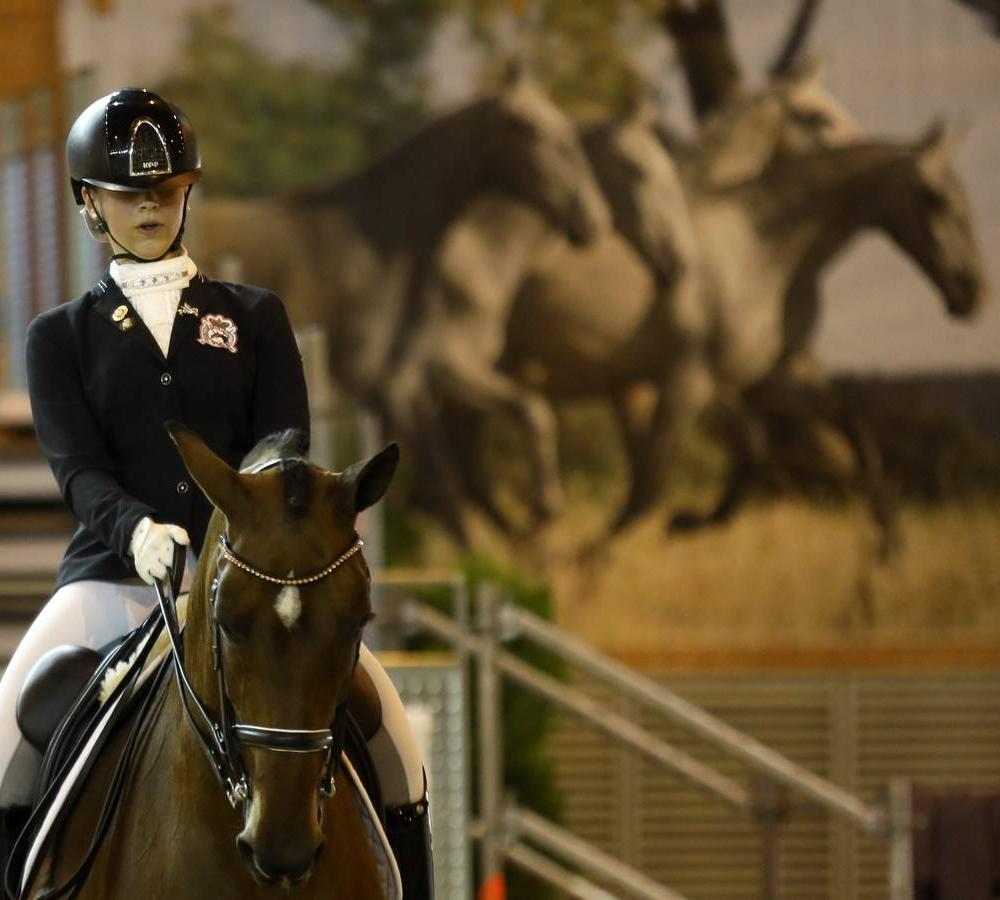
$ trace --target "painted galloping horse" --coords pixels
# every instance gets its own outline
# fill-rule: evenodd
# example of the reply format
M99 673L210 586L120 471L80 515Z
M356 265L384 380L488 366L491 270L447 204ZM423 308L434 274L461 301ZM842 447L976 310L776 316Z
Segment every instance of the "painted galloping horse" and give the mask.
M193 579L183 639L183 667L191 686L219 728L217 739L198 715L187 721L180 694L170 677L159 682L127 776L127 789L79 897L106 900L159 897L189 900L271 897L275 886L291 887L302 900L362 900L387 897L362 822L358 801L338 757L338 727L357 660L363 627L370 618L369 577L355 529L356 514L379 500L389 484L399 455L395 445L338 475L321 470L302 459L295 432L272 436L254 450L237 473L187 430L173 425L171 433L190 472L217 508ZM45 896L46 885L61 885L86 854L117 749L125 738L121 734L99 759L66 823L52 839L32 897Z
M405 354L409 330L425 311L412 299L420 294L429 261L449 224L470 201L488 191L516 197L540 213L550 226L573 242L585 242L607 227L608 211L571 124L529 77L515 76L501 90L440 117L385 156L329 188L304 191L287 197L263 200L207 199L193 224L192 246L203 266L217 272L235 261L243 279L276 290L284 299L295 324L322 324L328 333L331 371L342 388L361 403L384 406L385 383L399 356Z
M462 486L463 500L471 499L503 530L511 534L517 527L505 517L480 479L470 474L477 470L476 449L468 452L456 436L469 412L469 428L477 428L479 418L499 409L527 433L532 482L524 497L537 520L549 519L562 503L557 461L555 416L542 390L499 369L511 307L526 276L567 242L534 208L508 195L491 192L472 201L448 230L435 257L421 303L428 314L411 345L409 363L429 388L413 407L422 409L418 448L429 456L426 438L432 428L447 429L446 443L459 451L453 465L469 475ZM615 229L594 239L632 245L658 284L671 282L692 252L693 231L685 214L685 199L675 168L650 129L641 108L633 115L581 131L580 140L611 210ZM461 511L448 507L435 479L433 493L420 499L461 541L466 531Z

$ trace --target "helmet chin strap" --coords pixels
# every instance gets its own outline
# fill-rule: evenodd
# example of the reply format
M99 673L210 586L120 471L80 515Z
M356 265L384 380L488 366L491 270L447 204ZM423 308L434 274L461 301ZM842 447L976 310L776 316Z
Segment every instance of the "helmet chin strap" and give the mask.
M142 257L132 251L114 236L96 204L92 195L88 194L91 198L91 204L93 208L94 230L105 235L118 246L123 248L124 252L112 254L111 260L116 261L122 259L128 259L139 263L158 262L181 248L183 234L185 227L188 208L188 199L193 185L188 185L185 191L181 224L169 247L159 256L150 258Z

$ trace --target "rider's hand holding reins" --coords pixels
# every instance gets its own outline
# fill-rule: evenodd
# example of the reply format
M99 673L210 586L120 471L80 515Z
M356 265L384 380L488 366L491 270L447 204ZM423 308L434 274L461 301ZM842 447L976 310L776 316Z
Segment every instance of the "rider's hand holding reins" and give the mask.
M191 542L186 530L178 525L156 523L148 517L143 517L135 528L130 545L130 552L134 559L136 570L140 578L148 584L153 584L155 579L164 579L172 563L175 543L186 546Z

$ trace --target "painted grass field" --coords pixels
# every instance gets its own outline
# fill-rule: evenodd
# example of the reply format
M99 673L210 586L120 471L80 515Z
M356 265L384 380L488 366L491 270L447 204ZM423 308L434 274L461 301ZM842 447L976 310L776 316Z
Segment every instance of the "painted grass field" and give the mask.
M932 447L926 426L910 433L899 427L887 437L897 466L920 486L933 480L915 462L944 471L944 459L959 475L975 472L975 481L922 498L911 486L901 502L902 551L888 563L876 560L876 531L861 499L823 500L792 496L762 496L742 510L730 524L695 534L665 536L662 513L647 520L587 562L579 562L577 550L597 536L620 495L623 476L620 457L601 440L602 422L587 417L563 431L564 449L576 463L568 481L567 511L536 542L511 548L484 527L476 544L489 555L547 580L553 589L557 622L604 650L655 666L719 659L783 648L802 662L828 655L905 650L914 664L938 654L954 660L966 652L994 662L1000 659L1000 503L994 446L964 451L949 431ZM672 507L705 504L718 492L723 464L716 448L703 441L688 449L671 501ZM455 559L455 550L439 536L424 542L426 561L445 564ZM948 487L961 479L952 472L940 480Z
M554 591L557 621L576 634L607 651L626 656L686 659L691 653L778 647L823 651L853 648L969 646L1000 647L1000 498L985 497L980 501L929 506L906 504L902 510L903 550L897 559L882 564L874 559L874 534L866 511L860 504L820 505L799 499L780 499L754 504L729 525L701 534L664 537L661 522L650 519L593 559L580 563L574 549L598 531L602 512L595 502L576 498L568 514L545 535L548 547L508 548L484 535L491 554L549 579ZM427 547L432 562L449 563L454 551L441 541Z

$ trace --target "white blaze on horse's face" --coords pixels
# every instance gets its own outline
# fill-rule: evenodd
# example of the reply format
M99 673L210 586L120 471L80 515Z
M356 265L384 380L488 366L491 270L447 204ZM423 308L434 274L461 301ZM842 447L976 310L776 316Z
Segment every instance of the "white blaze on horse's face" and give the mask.
M285 585L279 593L274 604L274 608L279 618L288 630L292 630L300 618L302 606L301 595L298 587L293 585ZM294 577L291 570L287 577Z

